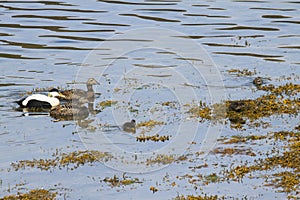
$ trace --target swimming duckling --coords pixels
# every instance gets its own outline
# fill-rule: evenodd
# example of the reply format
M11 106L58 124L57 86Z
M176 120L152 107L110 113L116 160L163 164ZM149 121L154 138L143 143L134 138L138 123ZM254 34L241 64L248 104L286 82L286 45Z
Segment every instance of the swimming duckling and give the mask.
M263 83L263 79L261 77L257 77L253 80L253 84L257 87L260 87Z
M87 107L82 105L83 104L76 104L69 102L66 103L66 104L55 107L50 110L50 116L56 119L63 120L81 120L87 118L89 115L89 111Z
M27 108L32 109L30 108L35 108L40 109L38 108L45 109L50 109L50 108L58 106L60 103L59 99L56 97L60 97L65 98L65 96L58 91L58 90L54 88L49 91L48 96L41 94L33 94L15 102L22 108Z
M68 100L75 100L79 99L83 97L89 100L90 101L94 101L94 94L93 85L97 85L101 84L94 79L94 78L89 78L86 83L87 89L87 91L80 89L73 89L62 91L62 94L66 97L63 99Z
M132 122L128 122L124 123L122 127L125 132L135 133L136 131L136 122L133 118L131 121Z

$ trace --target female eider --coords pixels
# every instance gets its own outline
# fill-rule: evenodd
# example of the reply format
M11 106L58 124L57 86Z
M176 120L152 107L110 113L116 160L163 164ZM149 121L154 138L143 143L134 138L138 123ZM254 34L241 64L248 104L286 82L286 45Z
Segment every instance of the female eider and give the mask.
M75 101L83 97L84 98L86 98L89 102L94 101L94 94L93 85L99 85L99 81L98 83L94 78L89 78L86 83L87 89L87 91L80 89L73 89L62 91L62 94L66 97L63 99L68 100L75 100Z
M55 107L50 110L50 116L56 119L63 120L80 120L84 119L89 116L89 109L81 104L76 104L69 102L66 103L66 104Z
M27 97L21 99L21 100L15 102L22 108L34 108L49 109L53 107L58 106L60 103L59 99L57 97L65 98L65 96L58 91L58 90L54 88L49 91L48 96L41 94L33 94Z

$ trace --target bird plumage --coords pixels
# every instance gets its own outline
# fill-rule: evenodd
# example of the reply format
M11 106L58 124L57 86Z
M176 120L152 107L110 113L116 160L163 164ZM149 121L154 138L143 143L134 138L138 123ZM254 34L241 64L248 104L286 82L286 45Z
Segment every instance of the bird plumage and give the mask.
M49 109L53 107L58 106L60 103L59 99L56 97L64 97L63 95L59 93L57 89L52 89L51 91L50 89L48 96L41 94L33 94L20 100L16 101L16 102L20 107L25 108L38 108Z
M132 122L128 122L124 123L122 127L125 132L135 133L136 131L136 122L133 118L133 120L130 121Z
M94 78L89 78L86 83L87 89L87 91L80 89L73 89L62 91L62 94L66 97L63 99L68 100L76 100L81 98L85 98L90 101L94 101L94 94L93 85L99 85L99 81L98 83Z
M55 107L50 110L50 116L56 119L63 120L77 120L84 119L89 116L89 112L88 108L82 105L78 104L74 104L70 102L67 102L66 104Z

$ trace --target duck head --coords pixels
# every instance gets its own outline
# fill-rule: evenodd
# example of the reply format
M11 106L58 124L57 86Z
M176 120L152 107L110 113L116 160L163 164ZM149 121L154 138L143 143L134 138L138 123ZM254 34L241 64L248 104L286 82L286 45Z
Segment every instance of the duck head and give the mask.
M57 97L66 98L66 96L59 92L59 90L55 88L54 88L50 90L48 94L48 97Z
M89 78L87 81L87 85L100 85L100 83L93 78Z

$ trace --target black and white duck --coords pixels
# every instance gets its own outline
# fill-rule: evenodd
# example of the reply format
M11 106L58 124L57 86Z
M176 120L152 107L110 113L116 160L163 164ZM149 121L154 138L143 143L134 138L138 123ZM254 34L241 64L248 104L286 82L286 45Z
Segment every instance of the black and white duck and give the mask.
M94 78L89 78L86 83L87 89L87 91L80 89L73 89L62 91L62 94L66 97L62 99L76 101L81 98L86 98L89 102L94 101L95 96L93 88L93 85L97 85L101 84L94 79Z
M48 96L47 96L43 94L33 94L27 97L25 97L15 102L22 108L37 109L50 109L59 105L60 104L60 100L56 97L65 98L65 96L58 91L59 90L54 88L49 91Z

